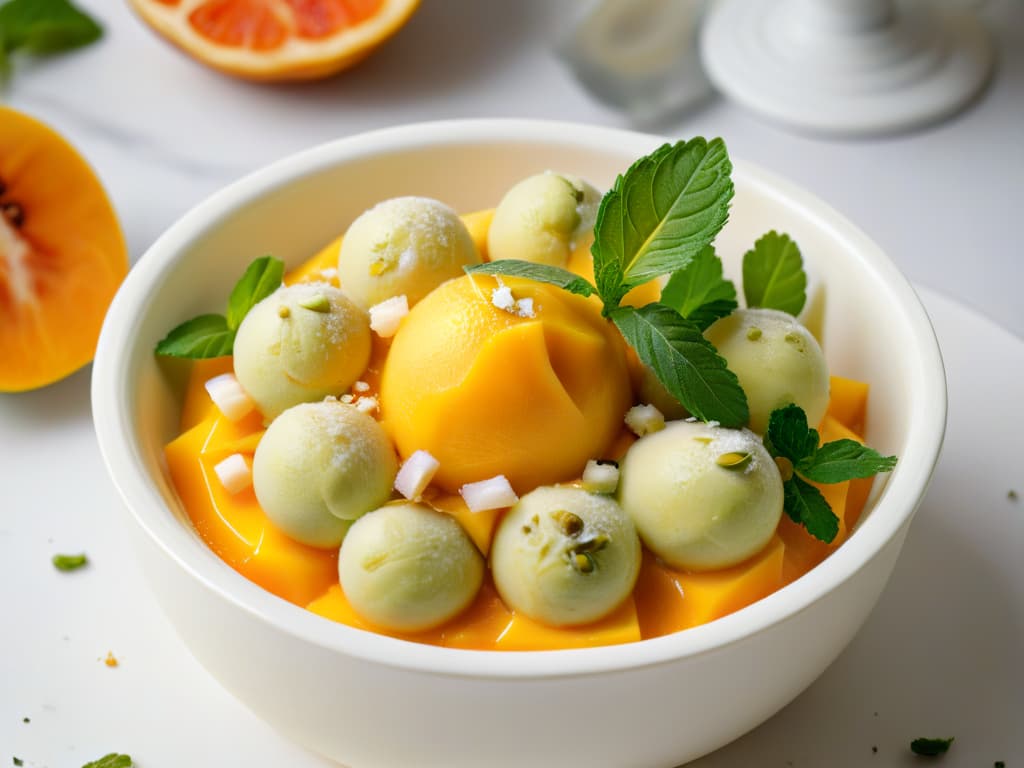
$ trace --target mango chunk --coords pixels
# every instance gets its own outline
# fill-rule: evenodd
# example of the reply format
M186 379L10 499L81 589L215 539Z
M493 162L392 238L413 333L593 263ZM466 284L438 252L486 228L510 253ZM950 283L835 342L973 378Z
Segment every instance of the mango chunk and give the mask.
M864 430L869 387L867 383L853 380L833 375L830 379L830 400L826 415L831 417L857 435L863 434ZM862 438L856 438L859 442L863 442Z
M180 430L184 432L210 417L219 413L205 388L205 382L217 376L233 371L233 358L228 356L196 360L192 364L186 389L180 420Z

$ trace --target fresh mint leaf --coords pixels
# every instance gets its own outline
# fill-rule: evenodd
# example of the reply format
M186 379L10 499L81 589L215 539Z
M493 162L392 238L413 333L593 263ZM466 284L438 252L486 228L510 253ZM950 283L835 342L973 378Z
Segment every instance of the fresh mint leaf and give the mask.
M734 191L730 175L732 167L723 141L718 138L709 141L699 137L686 142L664 145L633 164L602 199L595 222L595 241L592 247L595 278L607 317L630 288L682 268L713 240L728 219L728 207Z
M923 756L937 756L946 753L949 749L954 740L954 736L949 738L918 738L913 740L910 745L910 748L913 753Z
M712 246L708 244L688 264L672 273L661 294L660 303L673 308L703 331L716 320L729 314L737 307L735 287L731 281L724 279L722 263Z
M618 307L611 312L611 318L626 340L634 349L642 362L651 367L664 386L691 414L705 421L716 421L727 427L739 427L747 422L749 415L746 397L736 377L694 324L669 307L655 303L640 308Z
M806 287L807 279L799 249L788 235L778 233L773 230L757 240L753 248L744 255L742 269L744 294L748 306L781 310L795 316L802 310L806 301Z
M839 531L838 518L819 490L796 475L783 482L785 512L793 521L803 525L812 536L826 543L832 543Z
M95 761L86 764L81 768L132 768L133 764L131 757L125 754L111 753Z
M61 571L73 571L86 565L88 561L85 554L70 555L62 554L55 554L52 559L53 566Z
M812 454L795 463L795 470L808 479L820 483L838 483L846 480L870 477L880 472L889 472L895 467L897 460L896 456L882 456L878 452L851 439L841 439L824 444Z
M159 355L195 359L211 358L232 354L235 331L229 328L225 317L217 314L204 314L178 325L157 344L155 352Z
M271 256L263 256L253 261L249 266L230 294L226 319L228 328L233 331L237 330L245 316L255 305L281 287L284 271L284 262Z
M594 294L596 289L585 279L567 270L558 267L511 259L503 259L495 261L463 267L468 274L483 274L522 277L557 286L572 293L588 297Z
M791 404L771 412L764 440L765 447L773 457L783 457L789 460L795 467L808 458L813 456L818 448L819 436L817 431L809 427L805 412L798 406Z
M102 27L87 14L67 0L9 0L0 7L0 27L3 31L3 49L5 53L22 50L39 55L58 53L89 44L99 38L103 32Z

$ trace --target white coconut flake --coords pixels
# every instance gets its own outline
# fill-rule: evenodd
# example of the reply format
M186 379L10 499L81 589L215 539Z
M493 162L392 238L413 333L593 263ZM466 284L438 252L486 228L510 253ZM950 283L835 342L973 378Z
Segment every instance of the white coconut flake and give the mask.
M624 419L626 426L638 436L641 437L664 429L665 425L664 415L654 406L649 404L635 405L627 411Z
M397 332L402 320L410 312L406 294L391 297L369 308L370 322L370 328L382 338L390 338Z
M533 299L529 297L525 297L516 301L516 311L519 316L529 318L535 317L534 304Z
M214 470L223 487L232 495L236 494L250 487L252 483L252 471L246 459L240 454L236 453L229 456L214 466Z
M516 306L516 301L513 296L510 288L499 279L498 282L498 287L492 290L491 299L491 303L497 308L509 312L515 312Z
M518 501L518 497L507 479L503 474L488 479L463 485L458 491L472 513L512 506Z
M327 267L329 268L324 268L319 271L321 276L325 279L329 281L334 280L338 277L338 269L334 267Z
M251 399L241 386L233 373L226 373L212 378L205 382L204 386L212 401L225 418L231 421L237 421L249 414L256 406L255 402Z
M359 380L361 381L356 381L353 385L353 389L357 392L364 393L370 390L370 386L367 382Z
M619 468L617 463L613 461L591 459L587 463L582 476L582 485L584 489L593 493L611 494L616 491L619 481Z
M394 488L406 498L415 501L419 500L422 494L433 478L440 465L439 461L428 452L424 450L418 450L409 456L399 469L394 482Z
M379 407L379 402L377 398L373 396L366 396L358 398L354 403L354 407L361 412L369 414L375 412Z
M346 393L341 395L340 402L347 404L351 404L355 401L355 397L351 393Z

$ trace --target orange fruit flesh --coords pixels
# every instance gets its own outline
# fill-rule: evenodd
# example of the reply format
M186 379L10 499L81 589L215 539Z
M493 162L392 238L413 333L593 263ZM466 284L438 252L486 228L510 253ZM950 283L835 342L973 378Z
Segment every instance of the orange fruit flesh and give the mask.
M0 109L0 312L0 391L21 391L46 385L66 376L92 360L105 312L128 268L127 251L116 215L99 181L82 157L52 129L5 106Z
M193 367L182 410L182 434L165 448L172 479L196 531L220 557L244 576L281 597L329 619L361 629L432 645L483 650L543 650L610 645L665 635L718 619L757 601L807 573L843 542L857 521L871 487L871 480L819 486L840 519L840 531L834 543L824 545L783 515L778 532L765 549L744 563L719 571L692 573L671 570L645 551L635 592L609 616L583 627L551 628L511 611L500 601L489 576L469 609L437 629L415 634L399 633L370 624L353 610L337 581L337 552L306 547L280 535L259 509L251 488L232 497L221 487L211 467L231 453L239 453L250 462L263 427L258 417L251 416L235 424L227 423L211 403L203 386L206 380L231 369L231 357L197 362ZM832 381L832 401L820 428L823 442L846 437L862 441L843 419L864 422L868 386L835 377ZM459 496L432 487L424 498L435 507L456 517L485 556L503 510L471 514ZM337 240L286 277L288 283L325 278L319 270L332 268L337 259ZM378 341L368 375L371 396L378 393L380 367L387 354L387 345ZM609 455L619 455L632 441L620 434L609 447ZM478 243L487 226L470 229Z

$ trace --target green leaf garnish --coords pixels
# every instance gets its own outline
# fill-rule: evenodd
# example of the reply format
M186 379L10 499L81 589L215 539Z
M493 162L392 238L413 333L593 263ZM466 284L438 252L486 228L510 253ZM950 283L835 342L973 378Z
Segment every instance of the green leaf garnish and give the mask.
M176 327L155 346L158 355L195 359L212 358L231 354L236 331L229 328L225 317L217 314L206 314L194 318Z
M464 266L464 270L469 274L483 274L521 277L557 286L572 293L588 297L594 294L596 290L587 280L563 268L520 260L502 259L496 261Z
M883 457L875 451L852 440L842 439L819 446L819 433L809 427L805 413L798 405L791 404L771 412L764 440L765 447L772 457L784 459L793 465L794 474L784 481L784 510L794 521L803 524L812 535L827 543L833 541L838 531L838 519L823 496L800 476L814 482L830 484L853 479L870 477L879 472L889 472L895 467L897 460L895 456Z
M60 571L73 571L86 565L88 561L87 557L84 553L75 555L57 554L53 556L52 561L53 565Z
M744 255L742 268L744 293L748 306L781 310L795 316L802 310L806 301L806 277L799 248L788 235L778 233L773 230L757 240L753 248Z
M882 456L878 452L851 439L841 439L824 444L812 455L795 464L795 470L812 481L823 483L837 483L845 480L870 477L878 473L891 471L895 467L897 460L895 456Z
M0 6L0 76L6 77L10 70L9 55L21 51L37 55L48 55L63 52L92 43L103 35L102 27L87 14L67 0L9 0Z
M955 739L952 737L948 738L918 738L913 740L910 745L910 748L913 753L923 756L937 756L946 753Z
M232 354L236 331L247 313L258 303L269 296L280 287L284 272L284 262L270 256L264 256L253 261L231 291L226 316L217 314L204 314L182 323L173 329L156 345L155 353L159 355L192 359L207 359Z
M733 189L730 174L732 167L723 141L719 137L709 142L699 136L686 142L662 146L633 164L602 199L595 222L595 240L592 246L595 280L607 316L630 288L682 268L713 239L725 224Z
M633 347L641 361L650 367L669 391L691 414L705 421L713 420L729 427L739 427L747 422L749 415L746 397L737 379L698 328L669 307L655 303L638 309L626 306L613 309L611 318L629 344Z
M827 501L819 490L795 474L783 483L784 499L784 510L793 521L803 525L812 536L826 543L833 541L839 530L838 518L834 513Z
M125 754L111 753L102 757L95 761L85 764L82 768L132 768L133 764L131 757Z
M253 261L249 266L230 294L226 318L228 329L237 330L242 320L253 306L274 292L282 283L285 263L270 256L263 256Z
M729 314L737 307L735 287L731 281L724 279L722 264L712 246L708 245L695 255L688 264L672 273L661 294L660 303L673 308L703 331L716 320Z

